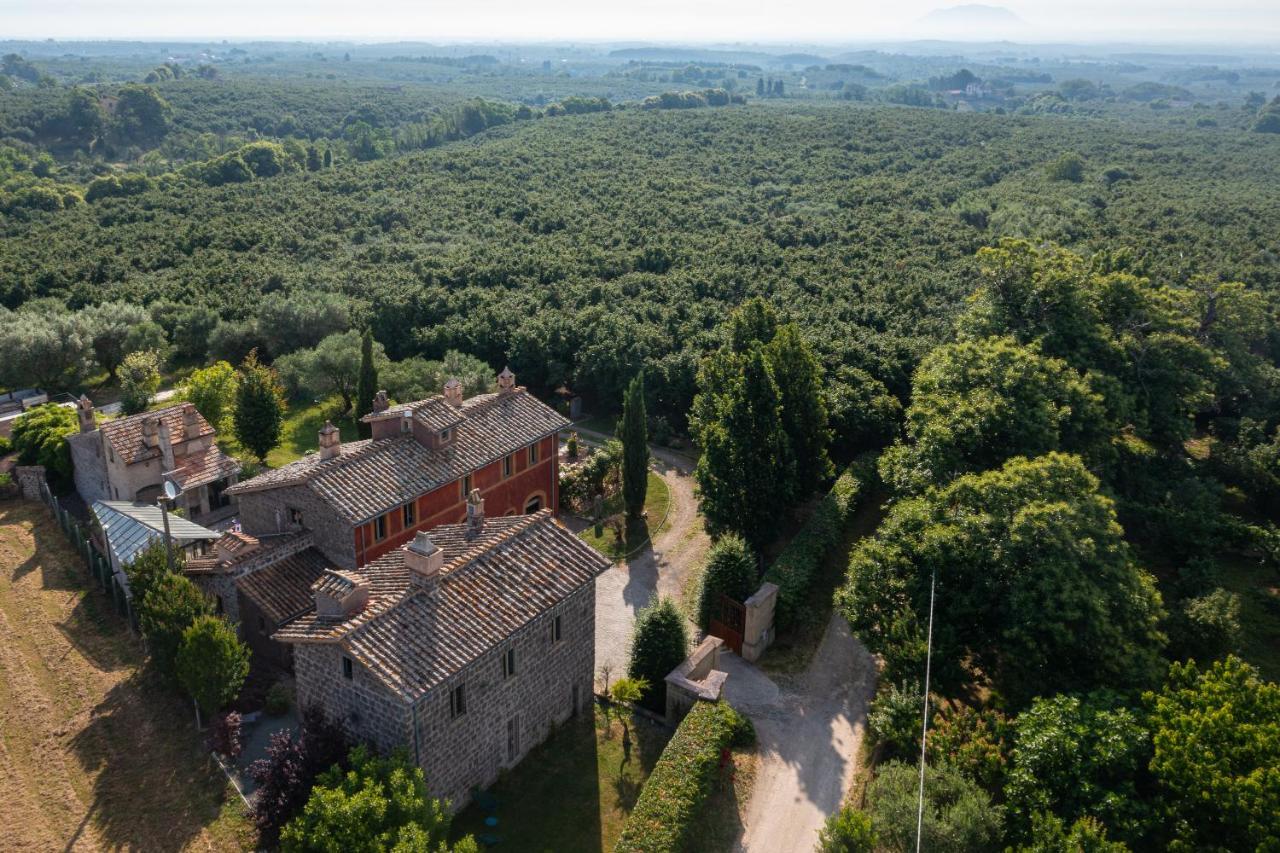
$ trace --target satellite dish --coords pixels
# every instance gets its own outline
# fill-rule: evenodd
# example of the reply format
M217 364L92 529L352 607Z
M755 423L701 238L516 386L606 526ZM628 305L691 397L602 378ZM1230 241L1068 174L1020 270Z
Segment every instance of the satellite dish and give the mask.
M177 498L180 493L179 490L172 480L165 480L163 487L166 498L171 501Z

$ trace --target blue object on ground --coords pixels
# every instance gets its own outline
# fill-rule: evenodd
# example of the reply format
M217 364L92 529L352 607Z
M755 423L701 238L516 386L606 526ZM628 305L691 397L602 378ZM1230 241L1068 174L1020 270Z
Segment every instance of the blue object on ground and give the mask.
M498 826L498 820L496 816L491 815L486 817L484 821L485 825L492 828Z

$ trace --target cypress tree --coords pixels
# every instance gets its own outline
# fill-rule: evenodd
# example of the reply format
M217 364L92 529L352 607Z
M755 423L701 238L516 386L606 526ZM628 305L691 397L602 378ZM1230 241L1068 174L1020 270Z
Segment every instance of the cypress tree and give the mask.
M811 346L793 323L780 327L764 350L780 393L783 428L791 443L796 465L796 495L804 495L834 471L828 452L831 436L821 381L821 368Z
M644 508L646 498L649 454L647 443L647 436L643 373L639 373L629 384L624 396L623 413L620 425L620 437L623 443L622 492L628 516L633 519L639 518Z
M267 454L279 443L284 417L284 404L279 380L272 369L259 363L256 348L246 357L238 374L234 431L236 438L240 445L254 454L264 464Z
M738 533L757 549L768 543L776 531L779 514L794 499L795 465L790 442L783 428L780 395L762 347L757 343L741 360L741 372L734 376L725 371L704 371L700 377L701 391L694 409L701 414L693 423L695 437L703 450L695 472L701 494L701 506L713 532L730 531ZM723 387L705 385L707 375L716 375Z
M361 340L361 361L355 406L355 415L361 437L368 438L371 434L370 424L362 423L359 419L372 411L373 400L377 392L378 377L373 357L373 339L371 330L366 329Z

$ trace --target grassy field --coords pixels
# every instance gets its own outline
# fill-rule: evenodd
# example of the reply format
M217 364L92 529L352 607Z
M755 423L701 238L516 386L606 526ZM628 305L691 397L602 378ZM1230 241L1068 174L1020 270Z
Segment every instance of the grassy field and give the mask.
M88 588L89 576L44 507L33 502L0 501L0 796L4 849L79 850L216 851L253 849L256 839L239 799L200 746L188 704L155 683L142 668L142 649L99 591Z
M532 750L522 763L489 790L498 803L494 815L499 820L496 827L485 826L485 812L475 804L462 811L454 822L454 835L496 836L494 849L538 853L600 853L611 850L641 789L671 735L666 728L637 716L630 720L632 742L631 761L623 764L622 727L616 720L608 720L598 707L593 718L584 714L554 732L544 744Z
M645 544L661 531L670 505L670 491L661 477L651 470L648 475L648 485L645 504L646 516L639 520L628 522L623 540L619 542L614 532L607 526L601 528L601 535L597 536L594 527L588 527L579 534L587 543L610 559L620 559ZM620 493L605 500L603 513L608 517L624 511L622 497Z
M318 432L327 420L332 420L339 429L342 442L358 440L357 425L353 417L340 415L341 404L336 396L320 401L290 400L282 426L280 443L268 454L267 463L269 467L276 468L294 461L318 449ZM240 447L234 436L234 430L229 420L218 436L219 445L228 453L243 459L252 459L252 454Z

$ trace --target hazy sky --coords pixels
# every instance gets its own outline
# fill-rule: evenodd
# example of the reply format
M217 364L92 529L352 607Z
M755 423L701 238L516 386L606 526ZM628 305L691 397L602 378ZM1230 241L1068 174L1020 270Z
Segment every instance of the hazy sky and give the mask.
M799 40L824 43L895 37L1000 37L1031 41L1060 40L1214 41L1272 45L1280 53L1280 0L1015 0L999 4L1019 15L1025 25L1005 31L983 30L970 34L921 29L919 22L931 10L957 4L943 0L808 0L628 0L233 0L0 0L0 38L232 38L293 37L374 40L606 40L638 39L677 42L770 41Z

